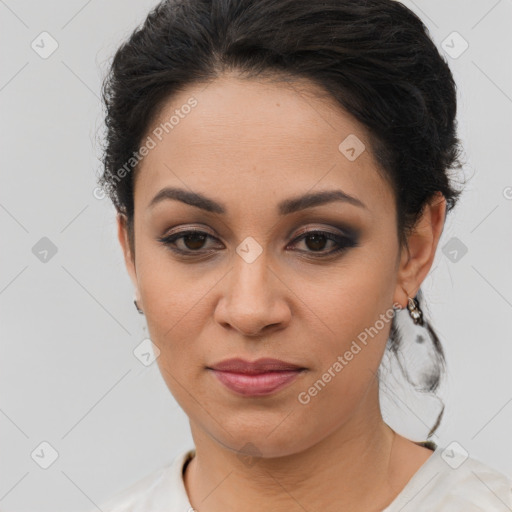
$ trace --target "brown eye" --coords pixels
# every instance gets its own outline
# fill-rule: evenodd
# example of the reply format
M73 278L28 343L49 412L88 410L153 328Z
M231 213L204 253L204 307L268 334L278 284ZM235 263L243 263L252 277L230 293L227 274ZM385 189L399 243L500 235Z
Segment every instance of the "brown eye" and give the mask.
M307 235L304 239L308 248L314 251L318 251L324 249L328 239L323 235L315 233L316 234Z
M349 249L358 245L357 239L325 231L310 231L304 233L297 238L292 245L298 245L299 242L303 242L307 249L296 249L300 252L313 255L316 257L329 256ZM331 250L324 250L330 241L332 247Z
M205 232L197 230L188 230L175 233L157 240L163 244L171 250L179 255L191 257L212 254L218 248L224 248L218 239ZM299 242L303 242L306 248L304 249L297 249L298 252L303 253L317 257L327 257L341 252L358 245L357 239L325 231L310 231L304 233L295 239L292 245L297 246ZM214 247L208 249L208 240L213 241ZM331 250L325 250L331 242Z
M202 248L207 237L205 234L199 233L191 233L193 234L188 234L182 237L184 245L189 249L193 250L197 250Z
M192 256L212 252L212 250L206 248L209 239L218 242L216 238L205 232L197 230L188 230L175 233L165 237L159 238L157 240L173 251L184 256ZM219 241L219 245L222 246Z

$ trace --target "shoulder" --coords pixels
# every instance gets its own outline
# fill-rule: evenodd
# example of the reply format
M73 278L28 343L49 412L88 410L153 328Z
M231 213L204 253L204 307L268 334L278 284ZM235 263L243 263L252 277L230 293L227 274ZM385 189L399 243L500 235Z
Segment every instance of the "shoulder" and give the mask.
M102 512L154 512L164 510L182 510L186 512L190 508L182 477L182 470L184 465L194 455L194 449L181 452L172 462L158 468L128 487L115 494L106 501L102 502L99 507Z
M503 510L505 503L507 509L512 510L512 478L476 458L469 457L463 461L459 467L452 467L443 460L447 466L443 473L444 489L448 498L459 504L469 504L468 510L483 511L487 512ZM449 449L443 455L444 459L450 458L451 454Z
M512 510L512 478L476 458L469 457L467 453L454 450L450 444L447 448L437 447L431 457L417 472L392 504L384 512L394 512L400 510L404 512L425 512L434 510L441 512L453 512L463 510L467 512L499 512L507 509Z

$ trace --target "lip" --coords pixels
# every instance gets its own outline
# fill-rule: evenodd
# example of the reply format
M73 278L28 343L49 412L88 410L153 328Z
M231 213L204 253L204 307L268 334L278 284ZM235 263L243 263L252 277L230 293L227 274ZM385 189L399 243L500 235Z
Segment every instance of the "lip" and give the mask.
M306 368L290 363L276 359L268 358L264 358L253 361L248 361L238 358L233 358L215 364L207 368L212 371L218 380L229 389L243 396L263 396L275 393L288 385L298 377Z

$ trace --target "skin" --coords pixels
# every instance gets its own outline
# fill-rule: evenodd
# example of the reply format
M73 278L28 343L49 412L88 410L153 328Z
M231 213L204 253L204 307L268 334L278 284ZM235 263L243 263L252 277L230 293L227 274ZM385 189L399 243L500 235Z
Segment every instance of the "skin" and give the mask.
M249 81L229 73L208 84L190 86L166 104L152 129L194 96L199 104L173 128L142 161L135 180L134 251L130 246L125 217L118 215L118 236L140 308L144 310L151 338L160 351L157 364L168 387L189 418L197 454L188 466L183 480L192 506L200 512L273 510L378 511L390 504L432 452L394 432L381 418L377 373L389 334L390 322L307 404L298 403L298 394L309 389L350 347L353 340L397 303L405 309L408 296L414 297L430 269L445 220L446 203L441 194L429 203L408 241L408 249L399 247L394 196L372 156L366 129L308 82ZM294 382L272 395L258 398L241 397L225 387L205 367L234 356L250 360L271 356L307 368ZM339 200L286 215L278 215L277 203L304 193L340 189L364 202L366 209ZM175 200L165 200L150 208L151 199L164 187L178 187L204 195L224 205L226 214L210 213ZM334 256L320 257L336 247L335 242L296 241L303 228L340 234L340 223L359 230L358 244ZM177 247L204 255L185 258L175 254L158 239L172 232L196 228L214 237L203 242L178 240ZM349 160L337 147L350 134L355 134L367 147L354 162ZM250 235L263 251L251 264L238 255L235 249Z

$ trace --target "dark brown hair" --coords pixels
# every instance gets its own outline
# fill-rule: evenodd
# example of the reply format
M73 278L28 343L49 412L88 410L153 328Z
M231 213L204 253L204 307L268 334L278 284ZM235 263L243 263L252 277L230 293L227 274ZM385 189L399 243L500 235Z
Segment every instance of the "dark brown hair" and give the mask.
M461 192L452 186L450 172L461 167L461 145L456 133L456 86L448 65L437 49L420 18L398 1L392 0L241 0L167 0L158 4L116 52L103 85L102 95L106 110L106 142L103 155L104 172L99 181L119 212L125 215L133 250L133 183L136 166L121 179L119 172L136 152L161 108L174 94L190 85L212 81L228 70L247 78L268 76L285 77L290 81L308 79L367 128L370 139L370 149L394 192L397 215L397 231L401 245L407 243L407 234L414 226L428 201L439 191L446 199L448 212L454 207ZM435 378L426 377L419 390L435 391L441 375L440 371ZM432 334L440 365L444 365L444 353L431 325L426 323ZM395 352L401 343L393 321L390 348Z

